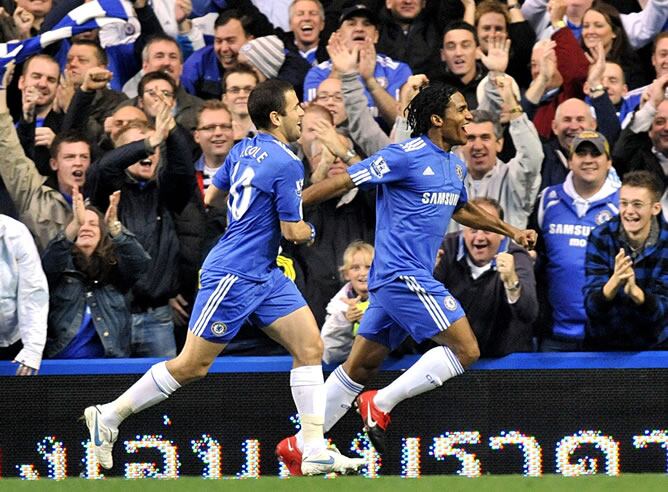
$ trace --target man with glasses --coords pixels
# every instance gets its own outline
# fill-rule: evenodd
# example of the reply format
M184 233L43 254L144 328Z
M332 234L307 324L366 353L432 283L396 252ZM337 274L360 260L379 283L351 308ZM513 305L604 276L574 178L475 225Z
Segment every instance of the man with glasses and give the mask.
M633 171L624 176L620 193L620 215L593 231L588 241L586 255L585 305L588 317L585 342L587 348L597 350L640 350L668 348L668 225L662 217L660 201L664 185L656 175L648 171Z
M223 77L223 94L222 99L231 114L234 140L236 142L242 139L256 134L256 130L249 115L248 108L248 100L250 93L258 83L258 78L255 72L249 65L239 63L237 66L226 71Z
M609 220L618 214L619 186L615 180L608 179L608 173L611 168L610 151L607 140L601 133L586 130L579 133L572 140L568 162L570 170L563 183L546 188L540 197L537 215L537 221L540 228L538 246L538 272L545 280L536 284L543 287L551 312L543 327L541 351L582 351L585 332L586 316L582 292L585 281L585 254L588 236L593 229Z
M219 101L211 100L204 103L198 114L198 126L194 134L195 141L199 146L202 152L201 156L195 163L196 175L199 189L203 197L206 190L210 184L211 180L226 158L233 144L233 123L231 114L225 104Z
M162 72L151 72L142 77L138 86L138 93L137 106L145 112L150 119L155 119L164 102L172 109L174 108L175 100L176 85L169 75Z
M321 82L316 92L316 96L314 102L326 108L332 115L334 125L337 127L343 124L347 119L347 117L342 90L342 84L341 79L330 77Z

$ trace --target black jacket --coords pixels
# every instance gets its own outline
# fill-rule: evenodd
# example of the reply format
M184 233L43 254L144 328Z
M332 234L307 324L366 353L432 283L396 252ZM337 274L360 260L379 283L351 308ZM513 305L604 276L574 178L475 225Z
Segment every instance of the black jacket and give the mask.
M126 172L127 167L151 155L151 151L142 140L122 146L106 154L90 167L87 178L92 202L102 210L107 208L109 195L116 190L122 190L119 206L119 219L137 238L152 259L148 269L133 289L133 308L156 307L166 305L169 299L178 293L179 283L178 261L179 257L179 244L172 214L181 212L188 202L195 186L194 171L189 153L187 132L178 124L161 148L161 160L157 173L157 179L140 183Z
M621 133L613 149L612 157L614 166L621 178L628 171L645 170L650 171L658 176L664 184L664 190L668 185L668 176L664 171L657 157L652 151L652 143L647 132L635 133L632 131L629 124Z
M521 293L517 302L513 304L508 303L504 287L497 270L493 268L484 273L476 279L472 279L470 268L466 260L465 246L459 244L460 236L457 232L447 235L443 243L444 254L435 269L434 275L461 304L478 341L482 357L498 357L514 352L531 350L532 325L538 314L538 308L533 263L526 250L509 241L507 252L513 255L515 262L515 268L520 281Z
M375 191L365 192L358 190L357 194L351 202L337 208L340 197L333 198L325 202L304 209L304 218L315 226L317 233L315 244L311 246L299 245L295 251L295 258L299 263L304 273L305 281L304 296L320 327L325 321L327 304L343 285L338 268L342 263L344 250L352 241L361 240L374 245L375 227Z
M440 34L441 28L427 12L423 11L410 25L406 34L388 9L383 9L380 14L379 39L375 50L390 57L394 60L402 61L408 64L414 73L425 73L434 65L440 63L439 53L442 46L442 40Z

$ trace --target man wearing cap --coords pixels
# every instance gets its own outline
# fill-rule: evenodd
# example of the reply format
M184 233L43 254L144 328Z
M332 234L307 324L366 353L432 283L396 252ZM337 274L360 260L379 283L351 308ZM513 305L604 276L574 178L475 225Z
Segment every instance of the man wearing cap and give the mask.
M551 313L541 327L542 335L541 351L575 351L582 350L586 318L582 290L585 280L585 256L588 236L595 227L606 222L618 214L619 184L607 178L611 166L610 149L607 141L603 135L594 131L581 131L572 141L568 163L570 170L563 183L546 188L540 195L537 220L539 228L538 259L537 267L539 276L543 281L537 281L547 299Z
M396 102L399 98L399 91L412 72L408 65L394 60L387 56L376 53L375 48L379 36L377 16L370 8L363 4L354 4L343 8L339 21L339 28L331 37L329 42L342 43L351 53L359 52L358 72L364 85L369 107L376 117L381 117L388 125L392 125L397 114L397 107ZM304 82L304 101L310 101L315 99L318 87L322 81L329 77L333 69L331 60L328 60L310 69Z

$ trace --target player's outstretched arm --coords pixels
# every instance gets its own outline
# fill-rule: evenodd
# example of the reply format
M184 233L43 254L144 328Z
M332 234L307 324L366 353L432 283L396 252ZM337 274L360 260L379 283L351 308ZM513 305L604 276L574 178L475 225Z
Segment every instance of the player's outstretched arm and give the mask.
M204 198L204 202L207 207L224 208L228 192L227 190L223 190L217 187L212 183L206 190Z
M350 176L347 172L323 180L310 186L303 191L302 198L304 205L309 205L325 201L355 187L355 186Z
M487 212L482 208L471 202L467 202L464 206L459 209L453 216L454 220L467 227L485 230L502 234L511 238L522 246L528 249L533 249L537 239L537 233L533 230L521 230L503 221L497 217Z

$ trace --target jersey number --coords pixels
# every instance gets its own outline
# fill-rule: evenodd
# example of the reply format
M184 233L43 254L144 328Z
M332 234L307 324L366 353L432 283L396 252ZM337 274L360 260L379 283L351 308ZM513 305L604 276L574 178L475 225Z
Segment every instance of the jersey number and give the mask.
M239 220L245 213L248 209L250 204L252 191L251 182L255 174L254 168L246 167L237 180L236 176L240 164L238 161L234 167L232 175L235 180L230 188L230 197L228 207L234 219Z

